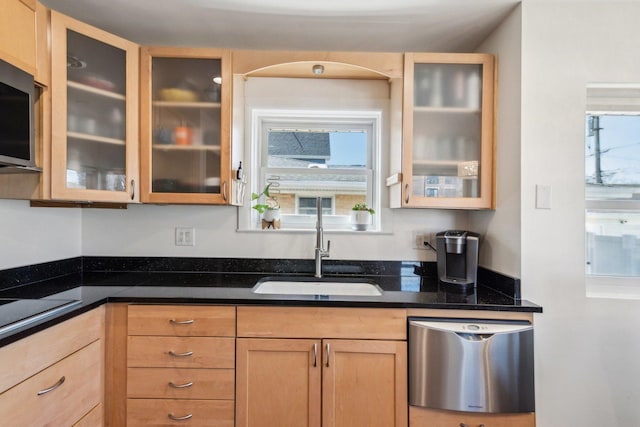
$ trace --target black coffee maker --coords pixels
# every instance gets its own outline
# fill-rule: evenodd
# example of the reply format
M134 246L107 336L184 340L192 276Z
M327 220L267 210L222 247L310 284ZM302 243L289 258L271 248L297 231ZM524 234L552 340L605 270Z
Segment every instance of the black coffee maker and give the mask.
M478 257L479 245L479 234L468 231L458 230L448 230L436 234L437 264L438 279L442 283L454 285L464 288L475 287L477 283Z

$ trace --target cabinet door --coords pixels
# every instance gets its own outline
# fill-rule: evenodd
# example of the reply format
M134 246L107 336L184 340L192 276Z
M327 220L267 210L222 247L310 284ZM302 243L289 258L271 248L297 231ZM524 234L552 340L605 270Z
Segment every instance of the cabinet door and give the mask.
M228 51L209 49L199 49L143 48L141 62L141 186L143 202L173 203L207 203L228 204L230 171L229 128L230 86L230 55Z
M396 341L340 340L323 340L323 386L322 427L348 427L358 425L372 427L406 426L408 417L407 412L408 405L407 396L407 357L406 342Z
M321 389L320 341L307 339L248 339L238 338L237 343L236 386L236 427L270 427L274 426L285 427L320 426ZM366 425L361 422L351 425Z
M36 75L36 0L3 0L0 4L0 59L4 60L32 75Z
M493 56L486 54L409 54L405 55L403 122L402 206L412 207L463 208L472 209L493 208L493 116L494 65Z
M85 200L103 202L136 202L139 197L136 188L138 172L138 75L139 47L130 42L52 11L52 166L51 193L53 199L70 200Z

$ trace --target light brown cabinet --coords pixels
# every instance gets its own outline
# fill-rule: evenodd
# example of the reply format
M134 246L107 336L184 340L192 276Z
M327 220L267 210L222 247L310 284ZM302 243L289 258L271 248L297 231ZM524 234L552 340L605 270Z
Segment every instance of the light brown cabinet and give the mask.
M401 310L310 308L238 307L237 365L236 370L236 426L271 426L276 421L283 426L407 426L406 342L400 328L406 320ZM281 323L287 313L292 323ZM381 328L375 327L376 317Z
M103 417L102 405L103 397L104 345L104 308L98 308L9 345L0 349L0 363L4 366L11 366L13 369L3 369L0 378L0 416L14 425L77 425L85 425L83 420L94 420L91 425L101 425Z
M420 408L411 406L409 410L410 418L409 427L423 427L423 426L436 427L535 427L535 414L531 413L505 414L486 414L438 410L424 408Z
M143 202L158 203L225 204L229 202L231 163L230 154L231 56L229 51L217 49L173 48L144 47L141 54L141 198Z
M127 368L127 400L126 404L127 426L169 425L188 420L189 425L234 426L235 328L235 307L201 306L175 306L131 305L128 309Z
M51 11L51 58L52 133L51 162L51 198L59 200L86 200L100 202L135 202L139 201L138 176L138 112L139 46L131 42L56 12Z
M35 76L37 64L36 45L36 0L3 0L0 4L0 59L8 62L30 74Z
M404 74L403 127L401 181L397 177L387 182L391 185L401 185L400 191L392 190L392 207L421 207L475 209L488 209L493 207L494 167L493 163L494 139L493 131L494 95L494 57L488 54L458 54L406 53Z

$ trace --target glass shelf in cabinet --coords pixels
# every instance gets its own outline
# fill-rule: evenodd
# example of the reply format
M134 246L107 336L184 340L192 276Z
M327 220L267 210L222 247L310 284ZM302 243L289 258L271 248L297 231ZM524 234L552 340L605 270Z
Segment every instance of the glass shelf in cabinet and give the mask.
M125 95L119 93L98 88L81 83L72 81L67 81L67 87L74 89L78 91L90 94L114 99L119 100L124 100L126 99Z

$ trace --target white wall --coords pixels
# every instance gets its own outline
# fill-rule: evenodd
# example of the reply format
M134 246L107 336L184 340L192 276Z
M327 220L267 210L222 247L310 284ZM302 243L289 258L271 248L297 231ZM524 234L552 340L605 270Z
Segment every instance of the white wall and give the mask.
M83 211L83 255L222 257L289 258L310 259L314 257L315 231L300 232L274 231L237 231L239 213L241 229L246 230L251 209L215 206L130 206L127 211L89 210ZM331 239L331 259L408 260L436 260L434 251L415 249L413 235L418 232L435 232L453 228L467 228L468 212L425 210L395 210L383 208L376 211L383 216L383 232L375 234L352 232L333 233L325 231L325 239ZM269 79L251 78L242 92L247 106L246 121L251 117L251 108L266 109L276 108L357 110L370 109L388 112L390 91L386 81L356 81L288 79ZM389 136L383 136L380 168L375 171L382 191L381 206L388 206L389 202L384 180L389 173ZM176 226L194 227L196 231L196 247L178 247L174 245L174 230ZM243 165L251 165L248 156L251 147L246 147ZM387 120L383 120L383 135L389 133ZM251 135L251 128L249 123L244 135ZM248 178L252 179L251 168L247 167Z
M639 37L640 3L624 1L580 1L524 0L522 8L522 276L524 297L544 306L544 313L535 317L537 425L544 427L577 425L599 427L638 425L640 417L640 334L637 327L640 322L640 301L589 299L585 297L584 259L584 137L585 85L589 82L640 82ZM536 183L552 186L552 210L538 210L534 207Z
M520 215L520 141L521 125L520 116L521 94L521 7L517 7L503 22L478 48L477 52L492 53L497 56L497 109L495 123L496 147L495 152L496 178L496 210L470 212L470 229L480 233L483 237L481 246L479 264L485 267L518 277L520 276L521 254Z
M29 208L29 201L13 200L0 200L0 270L56 260L81 256L81 214L80 209L55 208Z

